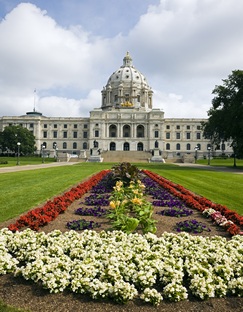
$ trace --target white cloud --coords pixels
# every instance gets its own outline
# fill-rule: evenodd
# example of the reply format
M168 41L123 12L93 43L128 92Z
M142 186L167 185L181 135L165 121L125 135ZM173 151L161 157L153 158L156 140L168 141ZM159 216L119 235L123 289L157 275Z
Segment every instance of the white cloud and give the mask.
M37 88L39 96L37 107L45 116L70 116L88 116L89 111L101 105L101 91L111 74L121 65L126 51L130 51L135 67L145 75L154 92L154 107L164 108L166 118L206 117L211 104L211 93L216 84L221 84L233 69L243 69L243 21L242 17L243 5L242 0L199 0L161 0L159 5L150 5L147 12L141 15L139 20L132 11L128 14L134 21L129 21L130 32L124 17L124 33L120 19L116 35L107 37L105 31L102 36L92 32L98 29L85 29L81 18L79 24L62 27L60 22L62 13L59 14L58 23L45 11L30 3L21 3L6 15L0 24L0 115L21 115L33 109L33 90ZM111 11L102 10L102 16L99 16L99 11L92 8L92 1L85 5L91 20L98 19L104 30L105 20L107 29L116 23L118 10L112 19ZM91 24L86 16L85 23L86 27ZM129 10L135 10L136 6L130 6ZM84 7L79 7L78 15ZM104 0L103 5L109 5ZM86 12L82 12L83 18Z

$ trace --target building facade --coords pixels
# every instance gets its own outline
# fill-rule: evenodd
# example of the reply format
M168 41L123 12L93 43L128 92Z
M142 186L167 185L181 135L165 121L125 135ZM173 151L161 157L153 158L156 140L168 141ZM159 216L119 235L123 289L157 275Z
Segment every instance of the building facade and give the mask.
M109 78L106 85L101 92L101 103L100 108L95 108L90 111L90 117L85 118L81 117L47 117L36 111L28 112L22 116L0 117L0 131L3 131L6 126L17 125L24 127L31 131L35 137L36 141L37 153L41 153L43 145L45 149L45 153L54 154L58 148L58 153L68 153L74 155L80 155L85 151L88 153L93 146L94 140L101 153L107 151L152 151L155 147L159 148L161 154L164 159L194 157L207 157L209 147L211 148L211 142L203 137L202 124L207 119L185 118L164 118L164 112L159 109L153 108L153 92L144 75L133 66L132 59L128 52L123 60L123 65L114 72ZM230 153L231 149L230 144L225 144L217 150L220 152L223 147L225 153Z

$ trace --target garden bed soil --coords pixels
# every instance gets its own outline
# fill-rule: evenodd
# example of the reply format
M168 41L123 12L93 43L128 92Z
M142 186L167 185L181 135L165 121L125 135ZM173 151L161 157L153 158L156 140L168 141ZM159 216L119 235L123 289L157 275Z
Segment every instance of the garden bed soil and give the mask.
M104 312L108 311L127 312L143 312L147 311L162 312L233 312L243 312L243 298L232 297L222 298L212 298L205 301L201 301L189 296L188 300L177 302L162 301L159 306L155 307L145 303L140 300L133 300L124 305L120 305L109 301L95 301L86 296L72 293L67 291L57 294L51 294L39 285L23 279L19 277L17 278L10 274L0 276L0 297L5 303L19 308L23 308L33 312ZM156 235L160 236L165 232L175 232L175 224L180 221L194 219L203 223L212 230L208 232L205 231L199 234L193 234L191 235L212 236L218 235L230 239L230 235L222 228L213 224L211 219L204 217L201 212L194 210L193 215L186 217L178 218L159 215L155 212L164 209L156 206L154 216L157 221L157 230ZM89 196L89 192L80 199L71 204L64 214L60 215L54 220L40 230L47 233L59 228L62 232L67 231L66 223L73 220L82 219L91 220L100 223L101 227L94 229L99 232L110 228L110 223L108 219L104 218L89 216L77 216L75 213L76 209L85 205L80 203L84 201L85 196ZM0 224L0 228L6 227L17 219L17 218Z

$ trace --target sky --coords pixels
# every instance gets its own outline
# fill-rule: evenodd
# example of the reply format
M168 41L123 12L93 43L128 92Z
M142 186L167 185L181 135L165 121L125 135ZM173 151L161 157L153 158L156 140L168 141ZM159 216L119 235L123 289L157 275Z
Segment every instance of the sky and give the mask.
M123 64L123 59L128 50L132 58L134 67L144 75L153 91L153 108L163 109L166 118L207 118L213 96L212 92L216 85L220 85L234 70L243 69L243 0L237 0L33 0L23 2L16 0L0 0L0 116L20 116L35 109L48 117L88 117L91 110L101 107L101 92L111 74Z

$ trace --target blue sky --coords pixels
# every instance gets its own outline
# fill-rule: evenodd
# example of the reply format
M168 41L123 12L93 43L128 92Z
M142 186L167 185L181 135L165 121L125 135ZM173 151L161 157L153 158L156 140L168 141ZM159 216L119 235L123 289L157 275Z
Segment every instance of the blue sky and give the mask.
M123 58L128 50L133 58L133 65L145 75L154 92L154 108L164 109L166 118L207 118L207 112L211 106L212 90L235 69L243 69L243 21L242 17L243 7L243 0L80 0L40 0L25 2L14 0L0 0L0 116L22 115L32 110L34 106L46 116L89 116L89 111L101 105L101 91L111 74L122 65Z

